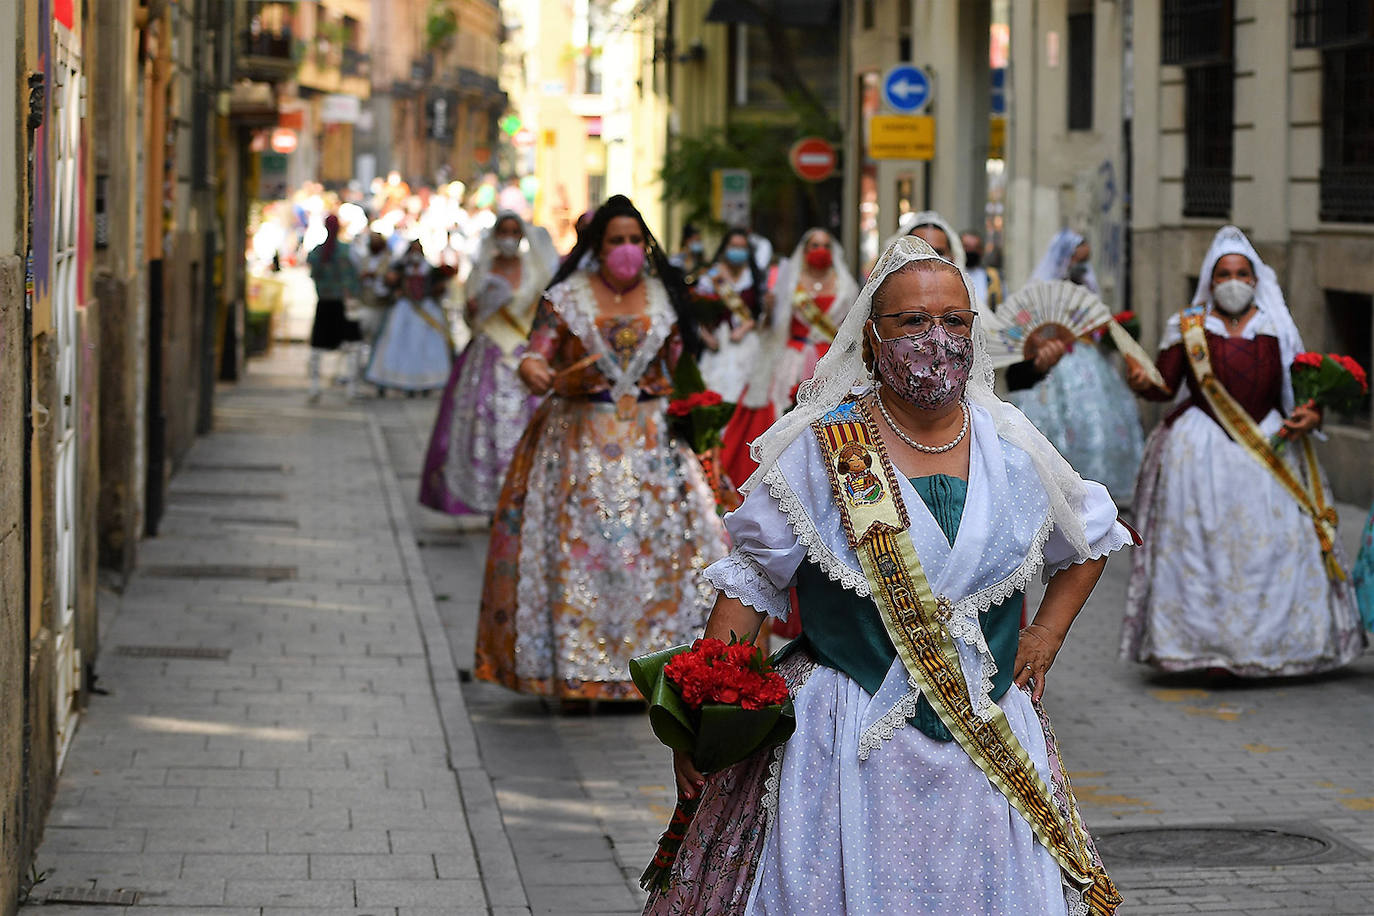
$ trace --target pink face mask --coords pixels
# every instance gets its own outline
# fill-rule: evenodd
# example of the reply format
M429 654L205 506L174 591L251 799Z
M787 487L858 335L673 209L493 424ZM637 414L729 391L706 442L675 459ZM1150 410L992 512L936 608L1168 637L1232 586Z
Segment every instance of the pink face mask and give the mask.
M886 340L877 335L876 371L883 384L904 400L919 408L934 410L948 406L963 396L971 369L973 346L972 339L951 334L938 324L927 334L919 339L907 336Z
M643 268L645 260L645 253L643 247L635 244L627 243L613 247L606 257L606 267L609 274L613 279L622 284L628 284L639 276Z

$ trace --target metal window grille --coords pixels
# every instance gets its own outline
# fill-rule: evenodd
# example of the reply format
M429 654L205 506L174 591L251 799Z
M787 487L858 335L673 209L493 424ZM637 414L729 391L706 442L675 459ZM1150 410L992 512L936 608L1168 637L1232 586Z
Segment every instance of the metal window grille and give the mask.
M1360 46L1329 49L1322 53L1322 166L1320 170L1320 216L1323 221L1338 222L1374 223L1374 41Z
M1374 38L1374 0L1295 0L1294 17L1295 46L1325 49L1364 42Z
M1233 0L1165 0L1161 14L1161 63L1179 65L1214 63L1230 59L1232 54Z
M1223 63L1191 67L1185 71L1185 137L1186 155L1183 185L1184 194L1183 211L1186 217L1228 217L1231 206L1233 147L1234 77L1232 63Z
M1068 89L1067 112L1067 126L1069 130L1091 130L1093 125L1094 39L1094 17L1092 12L1070 14L1067 18L1067 77Z

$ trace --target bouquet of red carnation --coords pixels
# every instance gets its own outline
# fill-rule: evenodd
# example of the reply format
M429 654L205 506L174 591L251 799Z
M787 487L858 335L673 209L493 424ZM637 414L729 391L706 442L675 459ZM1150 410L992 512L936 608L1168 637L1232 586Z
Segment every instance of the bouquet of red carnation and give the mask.
M689 444L695 453L701 455L721 445L721 433L734 411L734 404L724 401L719 393L708 390L695 361L689 355L682 355L674 371L674 392L668 408L671 429L678 437Z
M1304 352L1295 355L1290 372L1296 403L1347 414L1358 412L1370 390L1367 375L1363 367L1350 356ZM1285 427L1269 440L1275 451L1281 451L1289 437Z
M703 773L718 771L737 764L758 751L786 742L796 727L788 686L757 645L732 638L729 643L719 639L699 639L691 647L680 646L630 660L631 678L649 703L649 720L656 737L669 748L690 754L694 765ZM646 890L667 879L700 799L680 799L652 862L641 877L641 886Z

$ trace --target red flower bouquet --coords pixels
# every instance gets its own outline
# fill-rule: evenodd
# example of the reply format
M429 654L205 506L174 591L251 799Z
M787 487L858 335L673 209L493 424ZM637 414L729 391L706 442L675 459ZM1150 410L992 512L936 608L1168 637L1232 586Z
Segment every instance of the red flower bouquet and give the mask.
M679 439L687 443L698 456L717 503L717 510L721 515L738 507L743 502L734 485L720 469L718 458L722 432L734 412L735 404L724 401L719 393L708 390L695 361L684 353L674 371L674 393L668 407L670 430Z
M1369 392L1368 378L1365 369L1352 358L1344 355L1305 352L1295 355L1290 372L1296 403L1349 414L1359 410ZM1289 438L1285 428L1271 438L1271 445L1280 452Z
M630 660L631 678L649 703L649 720L656 737L669 748L689 754L698 770L704 773L725 769L764 749L786 742L796 727L788 686L755 644L733 640L728 643L718 639L698 639L691 647L680 646ZM667 879L700 798L680 799L655 856L640 880L646 890Z
M1130 310L1124 310L1113 315L1114 322L1121 326L1132 339L1139 341L1141 330L1140 322L1135 312ZM1102 343L1110 349L1117 349L1116 344L1108 330L1108 326L1104 326L1093 334L1099 336Z

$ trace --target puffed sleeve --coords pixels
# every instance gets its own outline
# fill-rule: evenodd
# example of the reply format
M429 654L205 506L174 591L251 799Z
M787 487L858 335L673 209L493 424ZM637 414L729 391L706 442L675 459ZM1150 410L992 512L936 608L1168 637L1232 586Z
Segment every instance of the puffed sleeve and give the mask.
M750 493L740 508L726 516L725 523L734 547L730 554L708 567L705 573L708 580L722 593L776 619L787 620L791 609L788 590L795 582L796 573L807 552L792 530L778 502L763 485Z
M1044 548L1044 573L1046 580L1057 572L1072 565L1103 557L1123 547L1140 543L1134 532L1119 520L1117 508L1105 486L1094 481L1084 480L1087 492L1080 511L1088 543L1088 554L1080 556L1056 526Z

